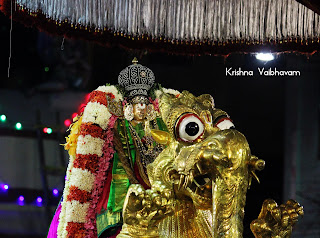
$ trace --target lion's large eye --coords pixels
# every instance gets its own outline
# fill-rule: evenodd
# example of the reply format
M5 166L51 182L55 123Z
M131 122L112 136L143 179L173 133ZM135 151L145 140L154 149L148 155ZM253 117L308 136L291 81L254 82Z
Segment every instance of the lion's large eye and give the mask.
M186 113L180 117L176 125L175 130L177 138L183 141L188 142L192 142L196 140L202 135L204 131L204 127L203 123L199 117L195 114L193 113Z

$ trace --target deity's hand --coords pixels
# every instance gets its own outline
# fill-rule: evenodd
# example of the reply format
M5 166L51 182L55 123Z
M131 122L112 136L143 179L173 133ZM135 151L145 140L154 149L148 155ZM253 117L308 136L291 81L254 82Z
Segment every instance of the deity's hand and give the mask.
M134 184L129 187L124 205L123 212L123 216L124 224L121 233L116 237L158 237L158 231L157 224L163 219L167 216L172 215L173 211L172 206L172 201L173 195L171 190L167 188L159 182L155 182L152 187L152 189L145 190L140 184Z
M292 232L292 228L297 221L299 216L303 216L304 212L303 211L303 207L297 202L293 200L288 200L286 203L279 206L277 204L274 200L270 199L266 199L263 204L261 211L257 219L252 222L251 223L250 227L253 233L256 238L286 238L290 237Z

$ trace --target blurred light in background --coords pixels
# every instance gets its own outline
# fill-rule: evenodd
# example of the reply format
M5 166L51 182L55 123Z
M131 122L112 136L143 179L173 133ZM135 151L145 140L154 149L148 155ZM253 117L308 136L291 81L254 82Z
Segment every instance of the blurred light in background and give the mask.
M22 128L22 124L19 122L15 124L15 127L17 130L21 130Z
M50 128L46 127L44 129L43 127L43 132L47 134L50 134L54 131Z
M90 98L90 94L92 93L88 93L85 97L85 101L88 102Z
M6 115L2 114L0 117L0 121L2 122L6 122Z
M43 199L41 197L37 197L36 202L38 206L41 206L42 204Z
M52 190L52 192L54 196L58 196L59 194L59 190L55 188L55 189Z
M81 104L80 104L79 108L79 112L83 112L83 111L86 106L87 105L83 103Z
M18 205L23 206L24 204L24 199L25 201L24 195L23 197L22 195L18 197L18 202L17 200Z
M1 190L6 191L9 189L9 185L7 184L1 184Z
M70 119L66 119L64 122L64 124L67 128L68 127L71 125L71 120Z
M256 54L256 59L263 61L271 61L275 59L273 58L275 58L273 54L269 53L260 53Z

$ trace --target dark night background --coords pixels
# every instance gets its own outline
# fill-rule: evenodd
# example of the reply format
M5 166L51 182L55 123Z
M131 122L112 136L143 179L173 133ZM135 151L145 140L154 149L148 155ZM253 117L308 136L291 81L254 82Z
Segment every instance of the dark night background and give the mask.
M285 133L286 113L288 102L287 94L288 84L295 82L298 86L300 80L313 81L318 80L320 69L320 60L319 53L307 56L294 53L279 54L274 61L266 63L259 62L252 54L233 54L227 57L217 56L181 56L158 52L144 52L119 48L107 48L91 43L79 40L64 39L60 37L49 36L35 29L27 28L13 21L10 76L8 79L8 66L10 47L10 20L0 13L0 43L1 47L0 62L0 90L11 90L18 91L27 99L45 94L68 92L80 92L87 93L106 83L116 84L118 75L121 70L130 64L134 56L138 57L140 63L152 69L158 82L164 87L179 90L187 90L196 95L208 93L214 97L217 108L221 108L230 115L238 130L246 136L253 154L266 161L266 168L257 174L262 184L258 184L254 179L247 196L246 214L244 223L245 233L244 237L252 237L249 226L250 222L258 216L263 200L267 198L273 198L279 203L283 202L284 180L284 164L286 141ZM301 70L302 77L268 77L258 76L257 67L274 68L281 70ZM254 77L236 77L226 76L226 70L230 67L256 71ZM308 71L308 78L302 75ZM0 104L7 104L4 100ZM29 108L25 108L27 114Z

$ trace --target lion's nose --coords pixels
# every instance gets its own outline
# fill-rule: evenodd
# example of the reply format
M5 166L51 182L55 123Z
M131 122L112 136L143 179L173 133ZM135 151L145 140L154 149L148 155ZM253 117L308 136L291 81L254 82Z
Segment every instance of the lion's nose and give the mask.
M211 149L207 147L207 149L202 150L200 153L199 158L206 166L213 167L222 166L227 168L232 166L232 162L231 161L225 153L223 153L223 151L215 149Z

